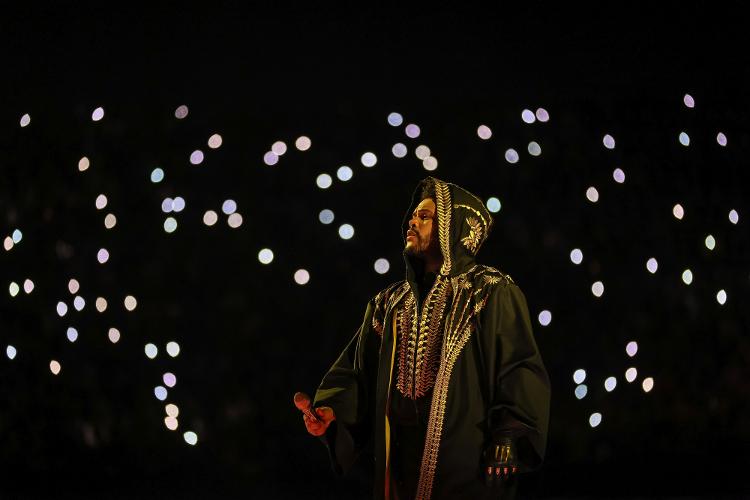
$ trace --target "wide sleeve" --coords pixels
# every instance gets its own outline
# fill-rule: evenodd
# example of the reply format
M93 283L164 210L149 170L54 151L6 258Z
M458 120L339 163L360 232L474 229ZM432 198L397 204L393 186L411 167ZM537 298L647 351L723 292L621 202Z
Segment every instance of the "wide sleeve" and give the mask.
M521 463L521 471L530 471L540 466L544 458L547 438L550 406L550 381L534 337L526 300L521 290L512 282L499 285L491 292L481 316L482 337L484 341L490 400L487 417L489 430L494 440L510 437L515 441L518 457Z
M373 314L376 307L375 298L368 303L363 322L357 332L324 376L315 395L314 407L327 406L333 409L336 419L329 427L322 440L327 446L334 471L339 474L344 474L350 469L359 454L367 444L372 434L372 409L374 405L377 363L380 341L373 322Z

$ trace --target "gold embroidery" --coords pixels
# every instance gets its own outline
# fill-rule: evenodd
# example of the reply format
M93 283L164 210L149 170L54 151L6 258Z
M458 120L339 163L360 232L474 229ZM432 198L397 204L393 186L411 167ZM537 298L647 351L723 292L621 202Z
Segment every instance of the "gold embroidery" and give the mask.
M488 226L487 222L481 212L472 207L468 205L462 204L453 204L454 208L462 208L467 209L471 211L477 215L481 220L484 227L487 228Z
M435 283L426 298L420 316L418 316L416 301L413 293L406 299L397 314L399 324L398 328L399 358L399 373L397 379L397 387L403 396L413 399L424 396L432 387L440 364L440 350L442 342L442 337L440 328L450 290L448 278L438 276Z
M447 184L436 179L435 184L436 192L439 229L439 238L443 262L440 273L445 276L449 275L451 269L450 244L451 204L450 190Z
M466 221L470 227L469 235L461 239L461 241L467 249L469 249L474 255L477 251L480 243L482 239L483 233L482 227L477 219L473 217L468 217Z

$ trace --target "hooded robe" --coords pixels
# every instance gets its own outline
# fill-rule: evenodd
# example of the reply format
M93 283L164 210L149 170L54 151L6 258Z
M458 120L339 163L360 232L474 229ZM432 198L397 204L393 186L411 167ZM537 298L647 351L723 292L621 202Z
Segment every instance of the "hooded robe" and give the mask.
M336 473L346 473L362 450L369 445L375 456L374 499L506 499L514 497L515 479L487 487L483 477L483 451L503 438L513 438L520 474L538 468L544 457L549 416L550 382L534 338L525 297L511 278L494 268L476 263L474 258L491 230L492 218L479 198L458 186L428 177L417 186L404 221L404 228L419 201L424 182L434 182L438 238L444 263L437 275L425 276L413 258L405 255L407 278L386 288L369 301L361 326L323 379L315 395L314 407L331 406L336 416L323 437Z

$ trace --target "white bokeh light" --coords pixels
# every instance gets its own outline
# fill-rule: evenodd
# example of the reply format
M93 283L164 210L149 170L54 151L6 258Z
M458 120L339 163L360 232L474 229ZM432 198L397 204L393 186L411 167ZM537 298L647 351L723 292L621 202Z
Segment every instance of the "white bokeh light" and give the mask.
M168 233L172 233L177 229L178 223L177 225L177 220L173 217L169 217L165 219L163 226L165 232Z
M349 167L344 165L338 168L336 174L338 179L342 181L348 181L352 179L353 175L353 170Z
M716 139L718 144L723 147L727 145L728 142L725 134L721 132L720 131L717 135Z
M211 226L215 225L218 220L218 215L215 211L211 210L209 210L204 213L203 218L203 223L207 226Z
M187 117L189 112L189 107L185 105L181 105L176 108L174 115L177 119L183 119Z
M548 122L550 118L550 116L547 110L543 108L538 108L536 111L536 117L539 122Z
M70 279L68 283L68 289L71 294L76 294L79 290L80 286L79 282L75 279Z
M725 304L727 299L727 295L726 291L722 289L716 294L716 298L717 302L721 305Z
M687 269L683 271L682 276L682 280L686 285L690 285L692 283L693 279L693 274L691 270Z
M4 239L4 248L6 251L10 251L14 246L14 243L11 237L9 236Z
M684 216L684 209L680 203L674 205L672 212L674 217L678 219L678 220L682 220Z
M100 121L104 116L104 109L101 107L97 107L92 113L91 117L93 121Z
M483 140L487 140L491 138L492 134L491 130L488 126L484 125L480 125L477 130L477 134L479 138Z
M419 126L415 124L408 124L405 128L405 133L408 137L413 139L419 137L421 131Z
M310 279L310 275L308 271L304 269L298 269L294 274L294 280L297 284L302 285L304 285L308 283Z
M399 158L403 158L407 155L408 151L407 147L402 143L397 143L393 145L392 150L391 150L394 157Z
M586 378L586 371L583 369L576 369L573 375L573 380L576 384L580 384L584 382Z
M279 156L274 153L275 152L269 151L264 154L263 159L264 163L269 166L272 166L277 164L279 160Z
M335 217L334 212L329 209L323 209L319 214L319 221L324 224L328 224L332 223Z
M529 154L533 156L537 156L541 155L541 149L540 145L536 142L535 141L531 141L528 145L527 149Z
M628 383L630 383L634 382L637 377L637 370L635 367L631 367L626 370L625 374L625 378Z
M599 426L602 420L602 416L601 414L597 412L598 413L592 413L589 419L589 425L593 428Z
M127 295L124 300L124 305L127 311L133 311L137 306L137 301L135 297L131 295Z
M66 336L67 338L71 343L76 341L78 337L78 331L73 327L68 327L66 332Z
M571 262L577 265L581 264L583 260L583 254L581 250L577 248L574 248L570 253L570 258Z
M311 146L311 140L306 136L301 136L296 139L295 143L295 147L300 151L307 151Z
M90 161L87 157L84 156L79 160L78 165L78 170L82 172L87 170L90 166Z
M512 148L508 148L510 149L507 149L504 155L505 159L508 163L514 164L518 162L519 160L519 156L516 150Z
M19 285L15 282L11 282L9 285L9 293L11 297L15 297L19 294L20 289Z
M263 264L269 264L273 261L274 257L273 251L270 249L266 248L259 250L258 256L258 260Z
M577 399L581 400L582 399L587 395L587 386L583 384L581 384L576 387L574 392Z
M230 228L236 229L237 228L241 226L243 222L243 218L241 214L237 212L236 212L228 216L227 222Z
M179 425L178 419L172 416L168 416L164 418L165 425L168 429L173 431L177 429Z
M152 343L147 343L144 348L144 351L146 355L149 359L155 359L158 354L158 350L157 346Z
M163 374L162 379L165 386L172 388L176 385L177 380L175 375L171 372L167 372ZM169 405L167 405L167 413L168 415L176 417L178 412L177 407L174 405L171 406L174 407L174 415L170 413Z
M196 433L191 431L190 431L183 433L183 437L186 443L192 446L196 445L198 440L198 437Z
M688 134L682 131L679 135L678 139L681 145L685 146L689 146L690 144L690 138Z
M354 233L354 227L349 224L342 224L339 228L338 232L340 237L345 240L351 239L353 237Z
M599 198L599 194L597 189L596 188L592 186L587 189L586 194L587 199L591 202L594 203L598 202Z
M231 215L233 213L237 210L237 205L235 201L231 199L226 199L222 204L222 212L227 215Z
M705 239L705 245L708 250L714 250L716 245L716 243L715 238L711 235L709 233Z
M120 340L121 336L120 331L116 328L113 327L108 330L108 337L109 339L113 344L118 342Z
M657 271L658 267L658 263L656 259L652 257L653 258L649 258L646 264L647 269L651 274L655 274Z
M623 170L619 168L616 168L613 172L613 177L615 181L616 182L621 184L625 182L625 174Z
M106 195L102 194L101 194L96 197L95 204L96 208L100 210L106 207L108 202Z
M695 102L694 103L694 98L689 94L685 94L683 98L683 102L687 108L694 108Z
M58 375L60 373L61 369L61 364L56 360L51 360L49 366L50 370L54 375Z
M438 164L438 162L436 158L432 156L429 156L423 160L423 168L428 171L433 171L437 168Z
M535 113L528 109L524 109L521 114L522 119L525 123L530 124L535 122L536 118Z
M731 223L736 225L737 224L739 220L739 216L737 211L733 209L728 213L728 218Z
M647 393L651 391L652 390L654 385L654 381L652 377L648 377L643 380L642 385L643 390Z
M374 267L375 271L379 274L384 274L388 272L390 268L390 265L388 260L384 258L379 258L374 262Z
M175 357L179 355L180 351L180 345L175 341L171 341L166 344L166 350L168 355L172 357Z
M164 198L161 204L161 209L163 213L169 213L173 211L174 205L174 201L172 198L168 197Z
M104 223L106 229L111 229L116 225L117 221L116 217L114 214L110 213L105 216Z
M396 112L390 112L387 118L389 125L396 127L401 125L403 122L403 118L401 114Z
M631 357L635 356L638 350L638 343L635 341L630 341L626 346L626 354L630 357Z
M56 306L56 311L58 315L58 316L63 317L67 314L68 310L68 306L63 302L59 301Z
M489 211L493 213L496 213L500 211L502 205L499 199L495 197L489 197L486 203L486 206Z
M361 161L362 165L369 168L374 166L377 162L377 158L375 154L371 152L365 152L361 157Z
M544 310L539 313L538 318L539 323L543 326L547 326L551 323L552 316L551 312L547 310Z
M74 299L73 304L74 308L78 311L81 311L85 306L85 300L84 298L80 296L76 296Z
M24 287L24 293L29 294L34 290L35 286L34 282L30 279L26 279L24 282L23 289Z
M7 356L9 360L13 360L16 356L17 354L17 350L14 346L10 345L9 344L6 348L6 356Z
M186 204L185 200L182 197L178 196L173 199L173 202L172 207L173 211L178 213L185 209Z
M162 386L156 386L154 389L154 394L157 399L161 401L163 401L167 399L168 393L166 388Z
M172 403L170 403L165 406L165 412L168 416L173 417L175 418L179 416L179 407ZM173 387L170 385L165 382L166 386ZM167 374L163 375L166 379Z
M152 183L157 183L161 182L164 178L165 175L163 169L157 167L152 171L150 175L150 179Z
M611 376L606 379L604 383L605 390L608 392L612 392L616 387L617 383L617 381L615 377Z
M271 146L271 151L278 156L281 156L287 152L287 145L282 141L277 141Z
M596 281L598 282L593 283L591 289L594 296L598 298L602 296L604 292L604 286L602 282L600 281Z
M202 163L204 159L204 153L200 150L196 150L191 153L189 160L192 165L198 165Z
M316 185L321 189L325 189L329 188L332 184L332 179L330 175L325 173L318 175L316 179Z
M95 301L95 308L96 308L98 312L103 313L107 308L108 304L106 299L102 297L98 297Z
M423 160L429 156L431 152L429 147L425 145L420 145L415 149L415 153L416 157L420 160Z
M607 134L603 137L603 143L606 148L611 150L615 148L615 140L611 135Z
M29 114L27 113L22 116L19 123L21 127L25 127L29 125L31 121L31 118Z

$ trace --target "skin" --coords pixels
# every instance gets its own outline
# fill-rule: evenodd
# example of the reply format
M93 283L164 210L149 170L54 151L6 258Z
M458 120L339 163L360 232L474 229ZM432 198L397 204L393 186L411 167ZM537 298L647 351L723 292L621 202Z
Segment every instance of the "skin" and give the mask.
M426 198L419 203L408 222L408 226L405 236L405 252L423 262L425 272L432 272L437 273L442 265L443 259L439 246L438 227L435 217L436 211L436 206L433 198ZM317 421L304 414L303 419L308 433L314 436L324 435L331 422L335 420L335 415L333 409L329 407L319 407L314 410L318 417Z

